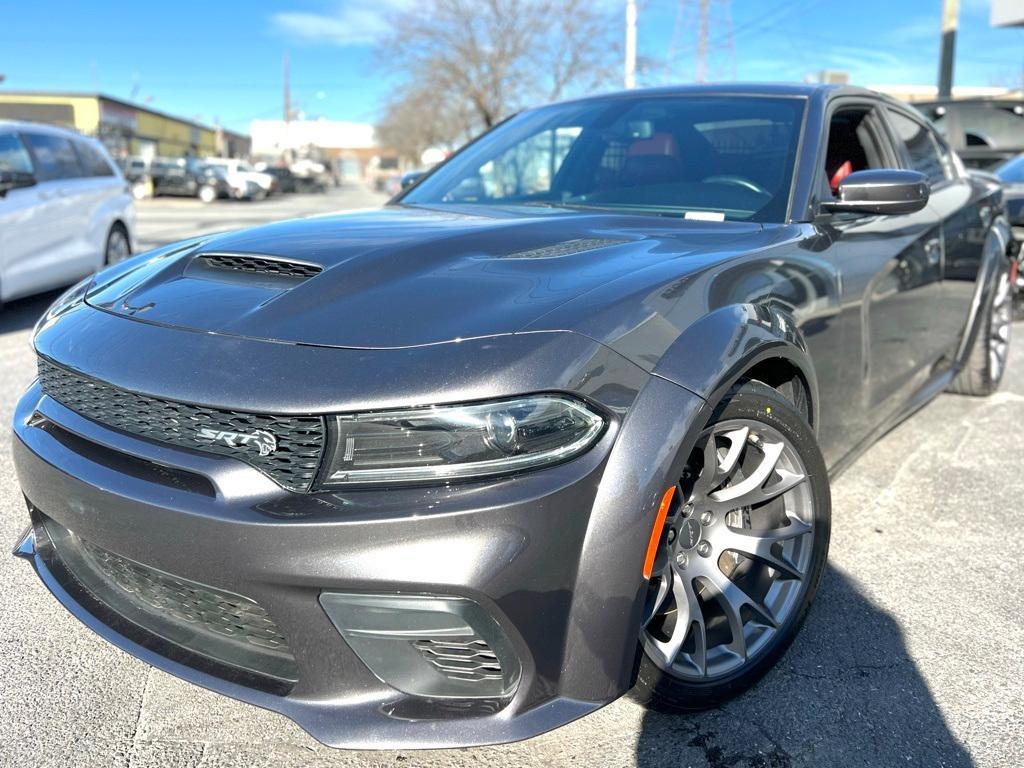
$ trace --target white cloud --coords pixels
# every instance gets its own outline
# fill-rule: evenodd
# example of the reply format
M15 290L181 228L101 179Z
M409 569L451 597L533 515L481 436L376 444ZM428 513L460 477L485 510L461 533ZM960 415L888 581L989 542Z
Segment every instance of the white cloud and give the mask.
M391 31L391 15L409 6L411 0L349 0L339 4L334 12L326 13L300 12L282 12L271 15L271 24L278 32L300 43L346 46L374 44Z

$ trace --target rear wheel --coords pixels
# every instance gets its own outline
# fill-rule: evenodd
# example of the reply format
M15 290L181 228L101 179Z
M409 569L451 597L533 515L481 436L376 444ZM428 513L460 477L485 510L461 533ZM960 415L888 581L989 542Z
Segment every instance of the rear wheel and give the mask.
M715 706L752 686L777 660L792 641L815 594L826 560L830 527L830 493L825 467L811 430L802 416L775 390L755 381L739 386L716 411L700 437L678 484L662 537L650 585L641 638L643 654L634 696L647 704L668 709L693 710Z
M108 234L105 249L105 264L110 265L118 263L128 258L131 254L131 248L127 232L121 223L115 223Z
M994 290L980 322L974 345L964 366L950 386L950 391L973 396L988 396L998 389L1005 371L1008 354L1013 312L1012 304L1013 300L1009 264L1002 264L996 278Z

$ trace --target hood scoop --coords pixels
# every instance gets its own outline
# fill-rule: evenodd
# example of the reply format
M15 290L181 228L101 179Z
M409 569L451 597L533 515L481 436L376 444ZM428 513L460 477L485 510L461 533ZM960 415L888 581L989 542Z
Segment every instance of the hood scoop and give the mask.
M315 276L323 271L323 266L314 263L255 254L235 253L201 253L193 257L189 270L195 276L194 270L202 272L210 271L213 278L224 277L226 273L236 276L253 275L269 279L280 278L291 280L304 280Z
M510 259L546 259L559 258L620 244L628 241L621 239L599 238L581 238L541 247L511 253L504 257Z

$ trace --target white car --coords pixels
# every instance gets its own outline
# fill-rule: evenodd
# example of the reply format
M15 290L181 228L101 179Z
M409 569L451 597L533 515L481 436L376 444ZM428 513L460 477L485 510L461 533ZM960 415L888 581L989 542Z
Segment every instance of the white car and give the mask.
M274 176L255 170L250 164L243 160L232 158L209 157L202 161L206 164L220 167L224 169L229 183L233 186L240 184L244 186L244 182L254 182L260 189L264 197L272 192L275 182Z
M135 209L130 189L119 169L99 142L61 128L31 123L0 121L0 302L71 284L107 265L127 258L134 251Z

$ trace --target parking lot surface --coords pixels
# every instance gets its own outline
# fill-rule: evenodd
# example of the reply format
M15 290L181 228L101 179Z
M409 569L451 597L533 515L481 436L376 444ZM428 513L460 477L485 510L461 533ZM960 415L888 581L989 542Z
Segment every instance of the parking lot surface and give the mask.
M1024 582L1020 557L1024 546L1024 325L1016 324L1017 345L1001 392L987 400L943 395L876 444L833 485L833 535L829 568L804 630L780 664L752 691L719 709L698 715L649 714L627 698L559 731L517 745L435 752L341 752L322 747L285 718L196 688L150 668L99 640L57 605L24 562L0 555L0 766L385 766L479 766L483 765L695 767L876 766L1011 766L1024 764ZM272 219L378 204L382 198L353 187L322 196L292 196L254 204L158 200L139 204L140 241L148 248L193 234L250 226ZM55 294L7 304L0 312L0 421L9 424L15 400L35 374L29 338L33 323ZM0 543L12 546L27 520L5 439L0 445Z

